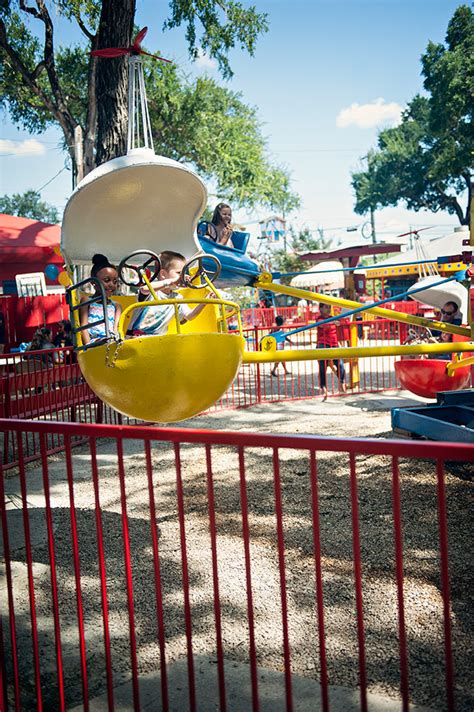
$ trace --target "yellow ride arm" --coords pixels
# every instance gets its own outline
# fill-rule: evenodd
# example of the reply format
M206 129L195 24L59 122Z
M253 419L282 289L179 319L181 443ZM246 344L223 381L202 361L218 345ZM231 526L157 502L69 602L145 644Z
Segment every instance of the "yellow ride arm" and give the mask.
M360 303L354 301L308 291L274 283L270 274L264 272L256 282L255 286L261 289L272 291L277 293L313 301L339 306L348 309L356 309L362 306ZM425 327L448 333L470 337L471 333L469 328L454 325L387 309L380 307L372 307L368 306L364 311L371 314L412 325Z

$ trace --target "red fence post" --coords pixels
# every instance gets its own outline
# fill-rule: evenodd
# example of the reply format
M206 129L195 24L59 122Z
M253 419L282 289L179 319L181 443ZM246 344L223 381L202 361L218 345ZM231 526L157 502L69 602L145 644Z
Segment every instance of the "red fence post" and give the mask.
M13 675L13 681L15 697L15 708L16 712L20 712L21 708L21 699L19 673L17 639L16 630L15 609L13 591L13 580L11 567L10 546L5 495L4 484L4 470L0 464L0 515L2 528L3 550L3 554L7 587L8 613L10 634Z
M321 560L322 553L321 549L319 507L316 455L314 451L310 452L310 472L311 494L313 524L312 528L313 534L313 544L315 568L316 601L317 609L319 649L321 672L320 678L322 705L323 712L329 712L329 699L325 633L324 612L323 583Z
M245 470L244 451L242 447L238 447L239 461L239 473L243 539L245 562L247 605L247 611L249 626L249 650L252 696L252 708L253 712L259 712L257 663L255 637L255 629L252 588L251 565L250 542L250 534L248 516L248 505L247 490L245 476Z
M357 478L355 462L355 456L352 452L349 457L350 463L350 487L352 523L353 559L354 565L354 576L356 600L359 670L361 712L367 712L367 684L365 660L365 638L363 612L362 577L360 546L358 497Z
M283 526L283 515L279 459L278 448L273 448L273 464L275 507L275 511L277 526L278 560L279 564L280 586L283 641L286 704L287 712L293 712L292 685L290 653L288 618L288 610L286 584L285 563L285 548Z
M220 710L226 712L225 677L223 652L222 637L221 612L219 589L217 546L214 491L211 458L210 445L206 443L206 472L208 503L209 529L211 544L212 569L214 612L216 635L216 643L218 674L219 688Z
M113 682L109 620L108 602L107 595L107 585L102 520L102 514L100 502L99 481L97 462L96 443L95 439L91 438L90 441L91 465L92 478L94 491L94 505L96 529L99 571L101 590L101 600L104 636L104 649L106 668L106 678L108 705L110 711L113 712L114 708L113 687Z
M161 574L159 551L158 530L155 500L153 485L153 470L150 441L146 439L145 444L146 468L147 474L150 514L150 521L153 556L153 562L155 578L155 593L157 616L157 627L160 655L160 663L162 702L163 711L168 712L169 708L165 645L165 631Z
M396 578L397 586L398 616L399 643L400 663L400 688L402 696L403 712L409 712L408 662L407 647L405 624L404 595L403 582L404 584L403 549L402 520L401 510L400 495L399 463L398 458L392 457L392 501L395 547Z
M440 553L441 583L441 591L443 603L444 621L444 634L447 708L449 712L454 712L455 707L454 692L454 674L452 650L451 627L450 584L448 560L448 538L445 485L444 478L444 464L442 460L438 459L436 464L437 478L437 498Z
M66 711L61 638L61 632L59 610L59 604L57 580L54 535L51 504L46 443L44 431L40 435L40 447L42 467L43 485L45 501L48 541L48 545L50 564L50 571L54 627L56 656L56 666L57 672L59 701L61 712Z
M7 682L7 678L5 662L6 660L4 643L3 632L3 628L2 617L0 614L0 708L1 712L8 712Z
M123 456L123 442L121 438L117 438L117 449L118 469L120 492L124 559L126 582L129 630L130 640L130 652L132 676L132 686L134 708L135 712L140 712L140 698L138 676L136 636L133 585L131 559L130 541L127 510L127 500L125 484L125 474Z
M196 696L193 655L192 640L192 624L189 589L189 575L186 544L184 498L181 468L181 459L179 443L175 443L176 490L180 533L183 591L185 620L185 625L187 644L187 658L190 708L192 712L196 712Z
M89 708L89 698L88 687L86 647L84 631L84 618L82 598L79 547L77 527L77 522L74 497L73 467L72 463L70 435L65 436L66 462L67 476L69 495L69 511L70 515L73 561L75 580L77 615L81 669L81 674L82 688L84 712L88 712Z
M35 593L34 584L32 551L28 507L25 465L23 453L23 435L20 431L17 435L17 443L19 463L19 473L22 505L23 525L25 541L25 549L27 564L27 570L30 611L33 651L36 700L39 712L43 709L41 688L40 659L36 610Z
M256 363L256 380L257 398L257 402L259 405L262 401L261 376L261 367L260 363ZM254 326L254 351L259 351L259 330L258 326Z

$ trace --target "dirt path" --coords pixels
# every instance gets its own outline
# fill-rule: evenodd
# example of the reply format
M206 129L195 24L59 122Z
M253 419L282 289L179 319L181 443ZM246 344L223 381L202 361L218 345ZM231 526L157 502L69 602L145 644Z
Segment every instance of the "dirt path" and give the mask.
M410 687L413 703L443 709L442 607L438 557L435 473L432 461L400 461L402 506L404 526L405 606L410 663ZM357 457L368 684L371 691L397 698L399 685L396 594L391 506L391 466L386 457L361 456ZM326 636L329 683L356 688L358 683L348 458L344 453L317 455L319 487ZM293 670L300 675L318 679L320 671L314 580L311 498L308 455L298 450L281 450L280 457L289 631ZM377 395L271 404L202 416L185 423L183 427L270 433L312 433L327 436L390 437L390 407L411 402L402 394ZM274 505L273 452L265 448L245 449L256 644L259 665L275 670L282 670L281 602ZM244 550L242 544L238 454L232 447L211 447L214 488L224 653L227 659L246 663L249 647ZM447 484L452 596L452 614L458 710L474 708L472 658L473 609L471 516L472 486L465 470L447 471ZM157 618L148 491L143 442L126 441L124 463L132 565L139 672L145 674L158 668ZM181 446L194 654L211 657L216 652L205 448L195 445ZM152 456L168 661L177 660L187 653L184 625L180 535L177 512L175 454L172 445L157 443L152 447ZM130 677L129 639L123 557L123 529L115 442L105 441L97 446L114 681L117 685ZM74 493L78 529L90 696L104 692L104 652L96 529L89 449L82 447L73 451ZM71 554L70 502L64 461L59 456L50 460L50 473L63 650L68 706L78 703L81 696L74 569ZM40 628L41 664L50 709L56 709L54 645L49 558L46 543L44 496L40 469L28 468L28 496L32 533L36 602ZM32 658L18 479L10 476L7 482L22 682L26 701L33 692ZM0 591L4 606L5 587Z

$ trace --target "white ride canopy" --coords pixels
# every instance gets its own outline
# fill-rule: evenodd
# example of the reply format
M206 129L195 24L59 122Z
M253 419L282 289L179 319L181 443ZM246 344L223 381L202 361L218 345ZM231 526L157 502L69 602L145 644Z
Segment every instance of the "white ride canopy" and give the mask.
M196 234L197 221L205 209L207 201L207 193L204 183L192 170L174 160L156 155L151 148L132 149L126 156L113 159L95 169L82 180L69 199L64 213L61 238L61 251L69 265L89 263L94 253L103 253L113 262L118 262L134 249L147 249L157 253L169 249L179 252L189 258L201 249Z

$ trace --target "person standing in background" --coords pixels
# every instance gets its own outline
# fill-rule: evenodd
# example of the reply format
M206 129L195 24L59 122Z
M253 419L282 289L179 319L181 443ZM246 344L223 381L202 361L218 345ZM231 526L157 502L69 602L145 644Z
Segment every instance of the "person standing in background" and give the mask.
M319 367L319 373L320 389L323 396L323 402L327 399L328 394L326 376L327 366L333 364L335 367L339 383L339 392L342 393L346 391L345 378L344 363L342 359L335 359L331 361L322 360L318 361ZM339 345L336 322L333 322L317 327L317 348L337 348ZM331 318L331 305L320 303L319 308L320 313L316 321L322 321Z

